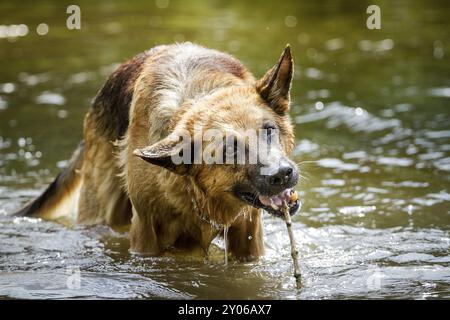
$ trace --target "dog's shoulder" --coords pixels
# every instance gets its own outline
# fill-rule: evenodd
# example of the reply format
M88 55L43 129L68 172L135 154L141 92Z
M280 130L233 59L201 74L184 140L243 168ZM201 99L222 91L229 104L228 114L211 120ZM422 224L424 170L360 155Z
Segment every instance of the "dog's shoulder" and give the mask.
M183 77L190 76L191 80L197 75L204 76L211 73L222 73L224 76L228 74L243 80L250 80L252 76L241 62L231 55L221 51L204 47L200 45L189 42L186 42L165 46L159 50L157 46L155 50L160 51L164 50L164 54L159 55L158 64L158 68L160 72L171 77Z
M134 91L134 86L143 69L144 63L151 53L151 51L147 51L137 55L131 59L123 63L110 75L105 83L98 93L93 102L89 115L93 119L96 128L100 133L105 134L114 140L122 137L128 128L129 118L129 109L132 99Z
M218 88L232 84L246 83L254 80L253 76L238 59L226 53L188 42L156 46L144 52L121 64L109 77L95 98L90 113L90 117L99 133L106 135L113 140L121 138L126 132L129 125L129 117L135 113L142 114L151 114L157 117L164 115L161 124L178 112L183 102L209 93ZM137 109L133 105L133 101L136 101ZM153 108L149 113L147 108Z
M129 113L137 118L150 117L149 122L153 124L151 130L155 135L156 140L166 135L170 120L180 115L182 108L186 107L186 102L198 100L216 90L231 85L242 85L254 81L253 76L239 60L228 54L217 50L211 49L189 42L175 44L155 47L147 59L135 84L133 102Z

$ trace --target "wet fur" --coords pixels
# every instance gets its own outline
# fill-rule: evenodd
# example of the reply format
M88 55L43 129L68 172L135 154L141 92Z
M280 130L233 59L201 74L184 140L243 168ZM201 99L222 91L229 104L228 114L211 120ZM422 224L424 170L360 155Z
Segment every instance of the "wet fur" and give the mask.
M289 106L288 92L283 92L284 88L270 91L279 68L292 68L291 60L287 65L282 61L257 82L252 75L238 60L226 54L188 43L177 45L159 46L137 56L119 67L109 78L98 94L84 121L84 140L67 168L40 197L20 211L20 215L34 215L53 218L65 212L58 211L62 203L71 203L78 213L76 219L78 223L89 224L105 223L112 226L123 225L131 221L130 238L132 251L143 254L159 255L172 248L199 249L206 253L212 240L221 232L224 225L229 227L229 251L240 260L255 260L264 253L261 211L237 200L230 191L238 181L245 181L247 171L224 165L193 165L177 173L157 165L150 164L133 154L135 150L167 140L170 133L180 128L193 132L194 123L200 123L206 128L232 125L245 128L258 126L259 120L252 116L255 112L276 122L279 126L284 150L288 154L292 151L294 140L293 131L287 113Z

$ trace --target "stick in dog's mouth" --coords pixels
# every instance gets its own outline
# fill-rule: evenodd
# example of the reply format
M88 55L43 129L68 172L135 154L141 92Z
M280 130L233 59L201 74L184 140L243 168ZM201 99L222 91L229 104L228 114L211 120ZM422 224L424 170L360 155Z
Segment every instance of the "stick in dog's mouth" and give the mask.
M267 206L271 208L277 212L282 212L284 202L288 205L289 209L293 207L298 203L298 195L296 191L290 188L284 190L280 193L276 195L271 196L267 196L261 195L258 197L260 202L265 206Z
M289 211L288 203L285 202L282 204L283 208L284 216L286 224L290 242L291 250L291 256L293 261L294 271L294 277L296 281L296 285L297 289L301 289L301 274L299 265L298 260L298 251L296 247L296 243L292 227L292 223Z
M254 193L246 192L238 192L237 195L240 199L246 202L254 207L262 209L271 214L278 217L284 218L283 203L286 202L288 206L290 215L294 215L299 209L301 204L297 193L293 188L288 188L275 195L267 196L269 195L258 195Z

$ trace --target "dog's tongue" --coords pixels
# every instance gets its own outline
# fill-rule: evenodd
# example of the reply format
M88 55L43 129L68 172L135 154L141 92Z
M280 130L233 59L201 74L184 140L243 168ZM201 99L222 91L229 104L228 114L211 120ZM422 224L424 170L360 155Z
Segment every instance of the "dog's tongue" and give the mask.
M259 198L260 201L263 205L271 207L275 210L279 210L282 206L284 201L289 205L292 201L291 200L291 195L297 192L289 188L284 190L280 193L276 195L270 196L266 196L260 195Z

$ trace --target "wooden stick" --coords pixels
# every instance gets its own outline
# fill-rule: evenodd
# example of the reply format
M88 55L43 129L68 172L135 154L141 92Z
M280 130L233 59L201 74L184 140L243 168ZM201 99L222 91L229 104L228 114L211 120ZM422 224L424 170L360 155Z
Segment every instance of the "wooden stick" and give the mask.
M292 228L292 223L291 218L289 212L289 207L286 202L287 201L284 201L283 206L283 210L286 224L290 241L291 249L291 256L293 261L294 269L294 276L296 281L297 289L301 289L301 274L299 265L298 260L298 252L296 248L296 244Z

